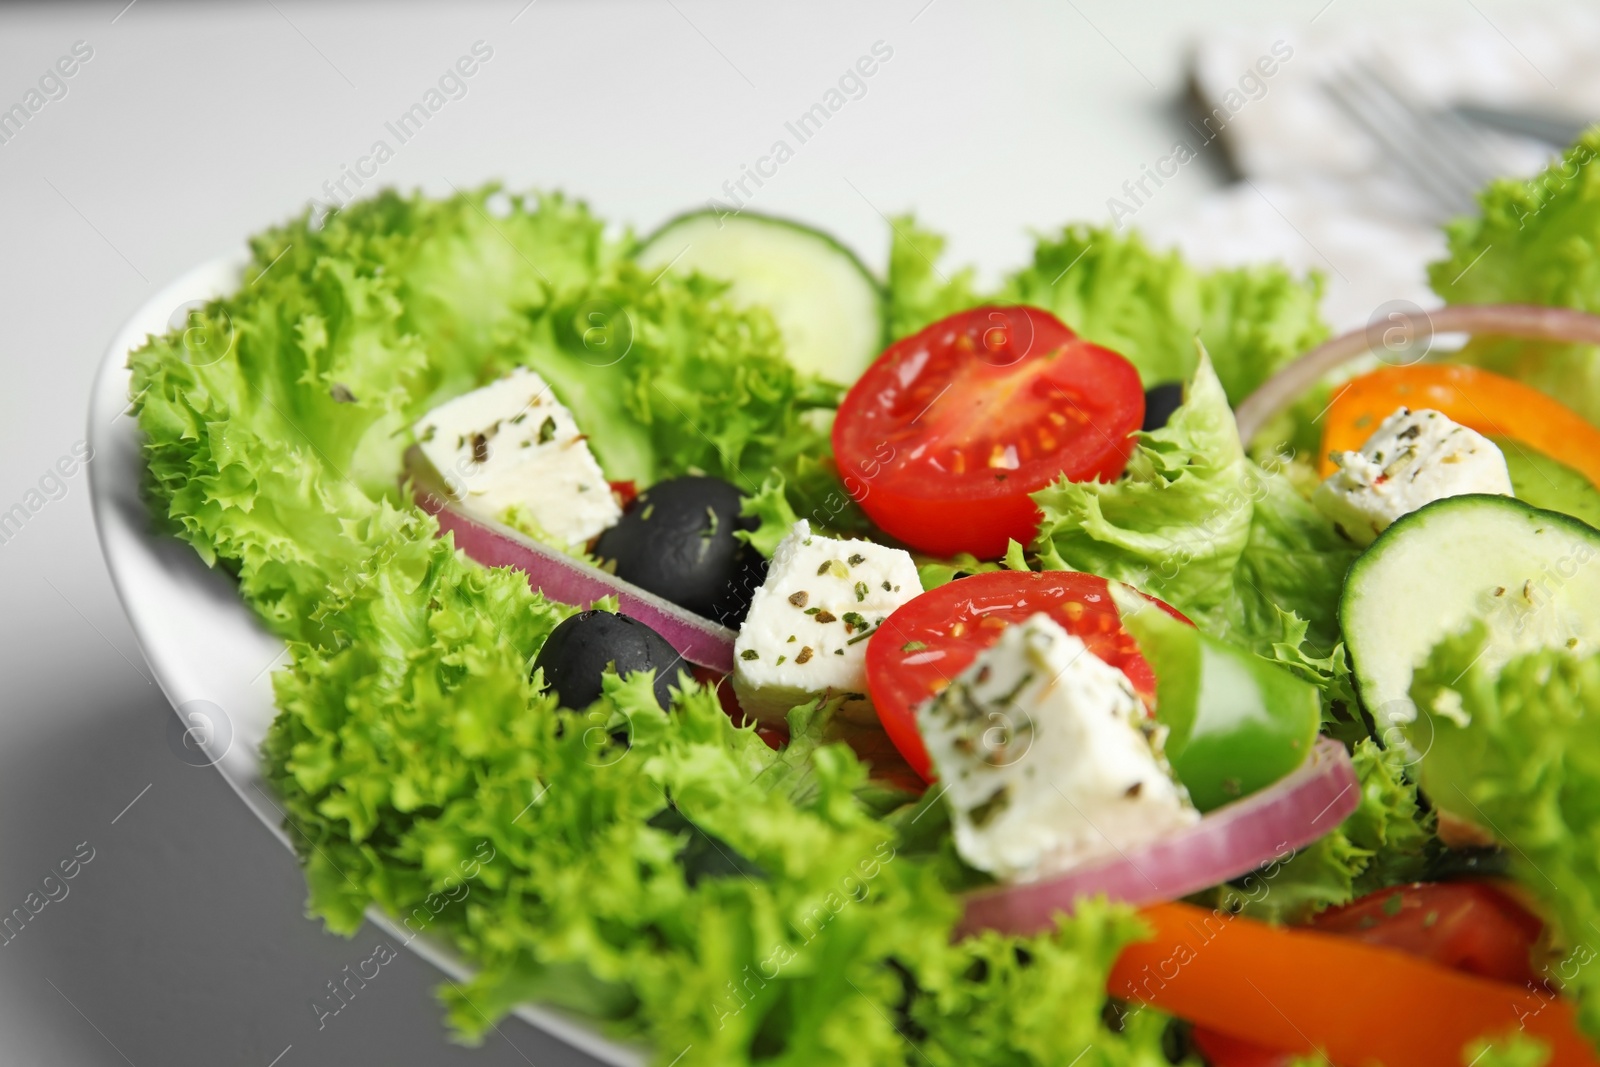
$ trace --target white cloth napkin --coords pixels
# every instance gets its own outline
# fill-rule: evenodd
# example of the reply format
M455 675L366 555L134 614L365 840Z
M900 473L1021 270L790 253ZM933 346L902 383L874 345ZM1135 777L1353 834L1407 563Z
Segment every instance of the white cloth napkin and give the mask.
M1221 127L1220 141L1244 179L1210 196L1191 216L1150 227L1147 235L1157 244L1176 246L1197 263L1228 266L1277 258L1298 270L1319 269L1327 280L1323 311L1336 331L1364 325L1379 307L1399 298L1429 307L1439 303L1426 282L1425 266L1444 254L1444 236L1416 192L1382 147L1332 101L1321 85L1332 71L1364 61L1421 105L1440 108L1469 103L1600 119L1600 11L1578 7L1485 13L1471 3L1450 20L1405 17L1325 34L1304 26L1235 27L1210 32L1196 43L1191 72L1197 94ZM1556 150L1536 140L1484 130L1478 140L1502 174L1528 176L1545 166ZM1293 53L1264 78L1256 66L1277 41Z

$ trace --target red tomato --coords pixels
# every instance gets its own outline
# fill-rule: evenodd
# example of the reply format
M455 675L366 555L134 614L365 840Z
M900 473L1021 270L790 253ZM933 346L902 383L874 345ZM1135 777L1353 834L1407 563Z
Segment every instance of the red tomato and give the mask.
M1326 911L1311 921L1310 928L1405 952L1465 973L1521 985L1544 985L1533 969L1532 952L1541 935L1544 924L1513 898L1488 882L1463 881L1442 883L1422 883L1379 891L1346 905ZM1192 1031L1195 1044L1213 1067L1284 1067L1298 1058L1295 1054L1278 1052L1197 1027Z
M1277 1051L1257 1045L1229 1035L1196 1026L1191 1032L1193 1044L1211 1067L1287 1067L1304 1059L1303 1054Z
M997 639L1005 627L1043 611L1084 642L1096 656L1122 671L1148 705L1154 697L1155 677L1134 640L1122 626L1105 578L1074 572L1021 572L999 571L959 579L921 595L894 611L869 641L865 660L870 694L884 730L909 765L926 780L932 780L930 761L916 725L916 707L937 693ZM1178 611L1153 598L1149 599L1176 618L1188 622Z
M1320 914L1310 924L1312 928L1403 951L1467 974L1519 984L1541 981L1533 969L1531 952L1543 929L1543 922L1511 897L1488 882L1464 881L1441 883L1423 883L1384 890Z
M1137 370L1122 356L1080 338L1047 311L1022 306L978 308L951 316L891 345L848 392L833 423L832 444L847 489L878 526L909 545L943 557L966 551L982 558L999 558L1012 538L1026 545L1036 533L1040 515L1029 495L1065 475L1072 480L1113 479L1122 473L1144 415L1144 395Z
M638 490L636 482L632 480L624 480L620 481L612 481L608 483L614 498L619 506L624 509L638 496Z

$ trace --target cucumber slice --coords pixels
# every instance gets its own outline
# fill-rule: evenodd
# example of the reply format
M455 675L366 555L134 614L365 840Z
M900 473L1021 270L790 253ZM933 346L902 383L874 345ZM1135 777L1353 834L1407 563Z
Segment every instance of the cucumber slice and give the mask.
M797 368L841 385L851 385L886 346L886 321L883 292L875 278L853 253L823 232L787 220L745 212L737 215L705 210L672 219L645 241L636 258L646 270L694 271L731 282L731 296L740 303L766 306L784 338L788 359Z
M1494 667L1515 655L1543 647L1567 647L1586 654L1600 650L1600 531L1567 515L1539 509L1509 497L1472 494L1441 499L1395 521L1350 568L1340 606L1340 619L1361 699L1387 743L1399 743L1397 726L1415 720L1418 711L1408 695L1413 672L1439 641L1478 618L1488 623L1489 639L1482 662Z

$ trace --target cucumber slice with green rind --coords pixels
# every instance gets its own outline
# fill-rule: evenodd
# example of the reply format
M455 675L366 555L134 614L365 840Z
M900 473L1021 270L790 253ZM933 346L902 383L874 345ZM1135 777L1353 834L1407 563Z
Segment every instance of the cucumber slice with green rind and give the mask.
M1385 743L1401 743L1397 727L1415 720L1418 713L1408 694L1414 671L1441 640L1481 618L1490 636L1481 662L1493 668L1520 653L1547 647L1564 647L1584 655L1600 651L1600 530L1562 513L1542 510L1509 497L1472 494L1440 499L1395 521L1350 568L1340 604L1340 620L1362 704L1372 716Z
M883 288L853 252L825 233L790 220L747 212L736 214L709 210L686 214L669 221L643 242L637 254L637 262L647 270L702 273L731 283L730 294L737 303L766 306L784 338L789 359L797 368L841 385L851 385L886 346L886 316Z

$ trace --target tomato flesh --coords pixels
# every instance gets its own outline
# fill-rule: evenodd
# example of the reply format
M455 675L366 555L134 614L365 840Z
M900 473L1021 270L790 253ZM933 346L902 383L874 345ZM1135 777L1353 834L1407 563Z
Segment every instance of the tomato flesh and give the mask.
M1274 1050L1219 1032L1196 1026L1191 1030L1191 1038L1196 1048L1212 1067L1288 1067L1304 1058L1301 1054Z
M631 480L608 481L611 492L619 507L626 509L639 494L637 483Z
M1403 951L1461 972L1518 984L1540 982L1532 964L1532 950L1543 929L1543 922L1508 895L1486 882L1464 881L1396 887L1374 893L1346 905L1323 912L1310 923L1312 928Z
M981 307L953 315L889 346L848 392L833 423L832 442L845 487L878 526L911 546L943 557L966 551L983 558L999 558L1011 539L1026 544L1036 534L1040 515L1029 495L1064 476L1076 481L1117 478L1124 469L1144 413L1144 394L1136 368L1119 354L1080 338L1056 317L1036 307Z
M1122 625L1105 578L1074 572L999 571L958 579L917 597L892 613L868 643L866 666L870 694L884 730L909 765L926 781L932 781L931 763L916 724L916 708L943 688L999 637L1004 628L1043 611L1082 641L1094 655L1123 672L1148 706L1154 701L1154 672ZM1150 597L1155 604L1182 621L1189 621L1172 607Z

